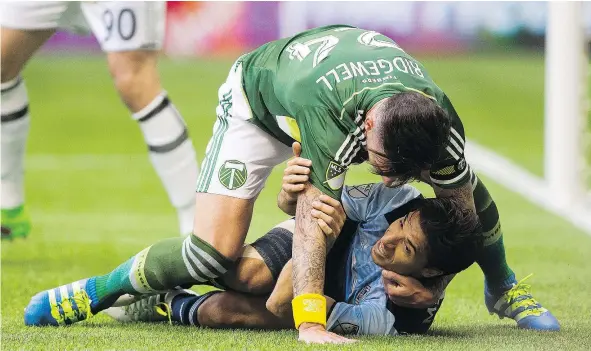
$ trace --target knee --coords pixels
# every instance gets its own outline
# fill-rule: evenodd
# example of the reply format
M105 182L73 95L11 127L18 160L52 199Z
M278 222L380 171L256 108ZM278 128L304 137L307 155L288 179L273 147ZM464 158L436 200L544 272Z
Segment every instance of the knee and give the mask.
M232 289L243 292L256 295L267 294L272 291L274 284L274 279L271 272L264 261L252 246L246 244L245 248L236 264L234 269L226 280L228 284Z
M108 60L110 73L113 79L116 88L122 100L132 112L137 112L146 106L160 93L161 89L157 67L157 53L149 51L132 51L128 52L123 52L109 53Z
M19 74L20 70L20 68L14 68L17 66L12 64L9 60L5 60L3 55L2 54L1 60L2 64L2 68L0 71L0 82L4 83L9 81L13 79Z
M18 56L3 47L0 56L0 61L2 65L2 69L0 71L0 81L3 83L10 81L18 76L21 70L24 63L20 61Z

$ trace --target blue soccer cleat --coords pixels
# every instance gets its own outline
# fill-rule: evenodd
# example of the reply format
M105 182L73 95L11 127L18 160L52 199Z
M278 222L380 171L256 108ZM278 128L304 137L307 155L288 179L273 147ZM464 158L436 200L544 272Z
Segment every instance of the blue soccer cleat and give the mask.
M500 294L494 294L490 291L485 282L485 303L488 309L491 314L497 314L501 319L505 317L510 318L516 321L518 328L545 331L560 331L560 325L556 318L545 308L537 301L533 297L530 292L531 285L522 283L527 279L533 275L531 274L516 283L514 276L512 277L515 282L510 289Z
M31 300L25 310L24 317L25 325L30 326L58 326L69 325L92 317L91 306L92 301L86 290L86 284L87 280L82 280L36 294Z

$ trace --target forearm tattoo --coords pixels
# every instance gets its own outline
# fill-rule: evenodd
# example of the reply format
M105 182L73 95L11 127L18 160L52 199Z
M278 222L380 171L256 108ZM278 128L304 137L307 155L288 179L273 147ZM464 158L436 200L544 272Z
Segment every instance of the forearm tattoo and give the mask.
M311 215L313 209L312 203L319 198L321 192L311 185L307 185L307 188L299 195L296 210L296 224L293 242L292 256L293 260L293 273L292 277L293 281L294 297L303 293L312 293L323 294L325 270L326 250L326 239L316 221Z

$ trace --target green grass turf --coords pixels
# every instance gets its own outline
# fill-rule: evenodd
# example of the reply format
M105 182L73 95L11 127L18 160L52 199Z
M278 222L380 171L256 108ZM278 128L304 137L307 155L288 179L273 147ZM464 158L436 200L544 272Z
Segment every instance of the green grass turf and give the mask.
M160 239L176 235L176 217L148 161L141 134L114 92L103 59L55 58L41 57L34 60L25 71L32 107L33 120L27 158L27 201L35 225L29 239L2 244L2 349L201 349L214 350L247 349L265 350L320 349L297 344L295 332L216 331L166 325L118 324L101 315L88 322L65 328L25 328L22 311L34 293L84 277L105 273L144 247ZM564 329L559 333L548 334L516 330L513 322L489 316L483 304L483 279L478 267L473 267L453 281L430 336L389 338L366 337L358 344L349 347L330 347L326 349L440 350L527 350L591 349L591 274L587 260L591 252L591 238L560 219L543 211L485 178L501 212L509 262L520 278L534 271L531 279L534 295L556 314ZM543 59L537 55L492 57L454 57L437 60L429 57L424 62L441 87L447 91L464 121L469 136L511 158L539 175L542 169ZM202 155L213 125L218 86L226 76L231 61L164 61L160 64L164 83L188 123L198 154ZM248 240L252 240L285 217L273 206L280 179L279 170L273 173L256 206L254 219ZM376 180L361 166L350 171L348 183L358 183Z

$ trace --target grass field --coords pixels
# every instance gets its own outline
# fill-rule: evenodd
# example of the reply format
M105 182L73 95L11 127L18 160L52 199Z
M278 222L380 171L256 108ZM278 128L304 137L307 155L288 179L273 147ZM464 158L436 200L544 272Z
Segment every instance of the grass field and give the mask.
M23 324L23 309L34 293L84 277L105 273L144 247L160 239L177 235L176 217L148 160L141 134L116 96L102 58L62 58L38 57L25 70L32 108L32 126L27 158L27 201L35 224L30 238L2 244L2 349L143 349L264 350L321 349L296 343L296 332L217 331L165 325L118 324L101 315L88 322L65 328L26 328ZM550 334L516 330L513 322L489 316L483 304L483 279L478 267L472 267L453 282L430 335L421 337L367 338L350 347L325 347L329 349L374 350L469 350L591 350L591 270L588 263L591 252L591 237L558 218L540 209L484 178L500 209L509 261L519 277L535 272L531 280L534 295L556 314L563 327L562 332ZM465 123L468 136L510 158L538 175L542 173L543 57L531 54L510 56L454 57L437 60L428 58L423 61L440 86L448 93ZM231 61L175 61L163 60L161 70L165 86L187 121L198 155L202 156L213 125L218 86L226 77ZM274 198L279 188L279 174L276 170L259 199L248 240L252 240L285 217L274 205ZM375 181L361 165L350 172L348 183Z

